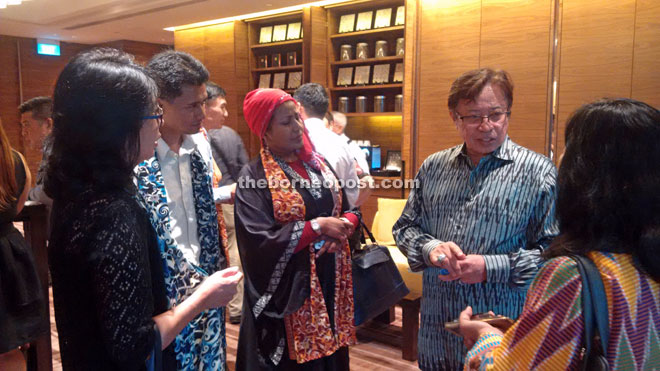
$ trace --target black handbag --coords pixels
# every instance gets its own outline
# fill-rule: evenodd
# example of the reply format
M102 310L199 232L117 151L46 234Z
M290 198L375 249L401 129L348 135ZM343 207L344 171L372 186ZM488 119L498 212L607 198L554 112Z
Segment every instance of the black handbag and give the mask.
M374 237L361 220L361 227L369 236L371 243L360 249L354 249L352 257L352 266L354 301L354 322L357 326L386 311L408 294L409 290L405 284L391 256L387 247L376 244Z
M581 349L580 360L580 370L601 371L610 370L606 357L606 351L609 338L609 326L607 300L602 280L599 271L593 262L587 257L579 255L570 256L576 261L583 281L581 295L582 301L583 315L585 324L584 333L584 343Z

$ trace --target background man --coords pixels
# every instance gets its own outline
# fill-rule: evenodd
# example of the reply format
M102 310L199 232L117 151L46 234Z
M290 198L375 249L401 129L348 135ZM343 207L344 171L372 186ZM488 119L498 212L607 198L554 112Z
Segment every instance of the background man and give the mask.
M212 82L206 82L207 95L206 108L206 115L203 124L208 131L213 157L222 175L219 185L223 187L231 187L231 193L234 194L239 173L242 168L248 161L248 156L240 136L231 128L223 125L228 115L225 89ZM234 223L234 208L232 195L232 203L222 203L221 208L225 223L227 234L227 243L230 266L237 266L241 271L241 265L236 238ZM241 319L243 292L243 281L239 281L236 294L226 307L229 314L229 322L233 324L239 324Z
M53 127L52 112L52 100L50 97L40 96L31 99L21 104L18 108L21 115L22 135L30 149L42 151L42 158L37 172L35 187L31 188L28 195L28 200L37 201L47 205L49 209L52 205L52 199L46 195L43 189L46 162L51 150L51 145L48 139Z
M549 159L516 144L508 138L507 132L513 97L513 86L510 76L504 71L485 68L464 73L452 84L448 101L449 113L463 139L463 144L431 155L423 163L416 177L419 187L411 191L403 213L392 230L397 244L406 257L412 270L425 272L419 337L419 367L424 370L448 369L453 370L461 369L465 351L461 338L443 330L443 322L454 320L467 305L472 305L476 313L490 311L516 319L524 304L526 288L537 271L541 252L558 232L554 211L556 192L556 169Z
M309 133L309 137L317 152L321 154L328 162L337 175L338 179L344 182L343 186L349 203L354 206L359 206L357 202L360 191L355 162L346 143L331 131L325 127L323 119L328 109L329 103L328 96L324 87L316 83L305 83L294 91L294 97L300 105L300 114Z
M138 187L144 201L148 206L152 223L158 235L161 253L167 268L164 273L170 306L175 306L191 295L198 284L209 275L222 269L226 263L221 243L218 219L212 186L213 162L209 143L200 131L204 117L204 106L207 96L205 83L209 76L208 71L198 60L186 53L168 50L154 56L146 66L159 86L158 102L163 112L163 124L160 130L161 136L157 143L155 156L136 167ZM225 369L226 349L224 318L224 308L216 308L203 313L194 320L177 336L174 348L179 369ZM235 275L227 276L226 285L234 287L243 275L236 270Z

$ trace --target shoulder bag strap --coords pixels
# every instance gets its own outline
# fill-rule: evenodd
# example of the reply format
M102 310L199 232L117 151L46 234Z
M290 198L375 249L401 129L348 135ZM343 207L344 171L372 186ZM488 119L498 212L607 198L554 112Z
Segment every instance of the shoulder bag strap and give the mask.
M609 337L609 324L607 300L603 283L599 271L593 262L588 257L580 255L572 255L571 257L576 261L583 281L582 290L582 298L583 314L585 325L585 335L584 340L586 352L581 359L587 360L594 349L594 342L596 335L600 340L600 348L604 357L606 353ZM582 362L582 369L586 369L587 362Z

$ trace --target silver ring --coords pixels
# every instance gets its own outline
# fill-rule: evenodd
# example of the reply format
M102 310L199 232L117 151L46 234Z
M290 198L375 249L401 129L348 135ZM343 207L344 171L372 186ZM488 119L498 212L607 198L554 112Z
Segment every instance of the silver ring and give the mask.
M448 257L444 254L443 253L439 254L436 258L436 262L439 264L440 264Z

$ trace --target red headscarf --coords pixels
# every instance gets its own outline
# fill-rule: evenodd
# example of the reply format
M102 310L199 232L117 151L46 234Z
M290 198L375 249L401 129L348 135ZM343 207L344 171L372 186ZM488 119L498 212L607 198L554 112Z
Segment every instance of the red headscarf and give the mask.
M247 94L244 101L243 110L245 118L249 127L253 133L263 140L265 134L275 110L278 106L288 101L292 101L297 104L296 100L289 94L279 89L255 89ZM310 161L314 148L308 136L307 128L303 128L303 148L299 150L298 155L304 161Z

